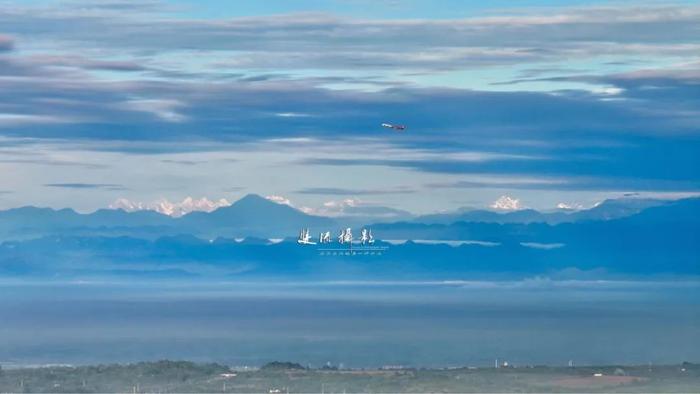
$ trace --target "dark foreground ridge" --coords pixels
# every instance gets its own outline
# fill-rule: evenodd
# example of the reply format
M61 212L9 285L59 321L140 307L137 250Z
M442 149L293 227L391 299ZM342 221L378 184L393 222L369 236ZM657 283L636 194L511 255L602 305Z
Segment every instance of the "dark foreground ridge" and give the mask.
M0 392L70 392L81 393L98 392L181 393L208 392L288 393L423 392L695 392L700 386L700 365L689 363L660 366L604 366L558 367L537 366L531 367L419 369L396 366L379 369L345 369L329 366L318 369L306 368L296 363L274 362L257 369L233 368L218 364L199 364L181 361L159 361L123 365L71 366L5 369L0 371Z

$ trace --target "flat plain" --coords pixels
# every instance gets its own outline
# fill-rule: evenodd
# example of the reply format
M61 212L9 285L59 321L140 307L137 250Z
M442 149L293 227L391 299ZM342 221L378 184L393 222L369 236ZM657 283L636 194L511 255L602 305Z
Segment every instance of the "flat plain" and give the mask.
M442 392L447 393L470 392L698 392L700 388L700 365L687 363L661 366L609 366L555 367L537 366L498 368L475 368L425 369L405 368L354 370L333 368L309 369L290 363L280 363L258 369L242 370L218 364L200 364L178 361L157 361L122 365L70 366L53 366L4 369L0 375L0 392L116 392L169 393L190 392L309 393L318 392L329 393Z

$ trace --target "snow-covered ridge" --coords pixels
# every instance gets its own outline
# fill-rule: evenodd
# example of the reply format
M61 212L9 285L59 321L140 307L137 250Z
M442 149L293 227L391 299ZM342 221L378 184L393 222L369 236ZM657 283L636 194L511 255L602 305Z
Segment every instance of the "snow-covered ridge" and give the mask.
M164 198L150 202L142 202L129 200L125 198L118 199L109 205L109 209L121 209L128 212L147 210L155 211L159 213L173 217L180 217L194 211L210 212L222 207L231 206L230 202L223 198L216 201L212 201L205 197L199 199L195 199L191 197L187 197L180 202L171 202Z
M504 195L499 198L489 206L494 209L501 210L512 211L522 209L522 207L519 199Z
M569 203L559 202L556 207L557 209L568 210L582 210L586 208L581 204L579 203ZM596 203L595 207L596 206L600 204L601 203Z

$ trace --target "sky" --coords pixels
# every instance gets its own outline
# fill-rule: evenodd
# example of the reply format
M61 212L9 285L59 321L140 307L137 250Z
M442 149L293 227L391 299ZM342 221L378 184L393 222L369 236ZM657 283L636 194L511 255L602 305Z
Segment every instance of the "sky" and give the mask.
M234 201L248 193L258 193L316 214L341 214L347 206L384 207L424 214L466 207L486 208L505 195L520 208L555 209L558 204L587 208L604 199L631 196L677 198L700 194L700 2L458 1L399 1L339 0L263 1L126 0L0 1L0 209L29 205L73 208L84 213L108 206L120 198L144 204L159 200L179 201L187 197ZM407 125L405 133L380 127L383 122Z

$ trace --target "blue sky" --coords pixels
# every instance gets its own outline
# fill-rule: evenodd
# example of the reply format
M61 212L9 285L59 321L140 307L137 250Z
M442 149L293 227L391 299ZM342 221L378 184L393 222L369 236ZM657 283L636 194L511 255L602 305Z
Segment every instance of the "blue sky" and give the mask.
M700 5L696 2L570 2L536 1L509 2L421 1L177 1L74 0L68 1L2 1L0 10L0 208L34 205L94 210L121 198L146 202L158 199L180 200L188 196L235 200L247 193L278 196L317 214L339 214L348 205L389 206L419 213L466 207L487 207L502 194L520 199L521 206L552 210L558 204L589 206L603 199L630 194L671 197L691 196L700 192ZM408 130L400 135L379 127L382 122L406 123Z

